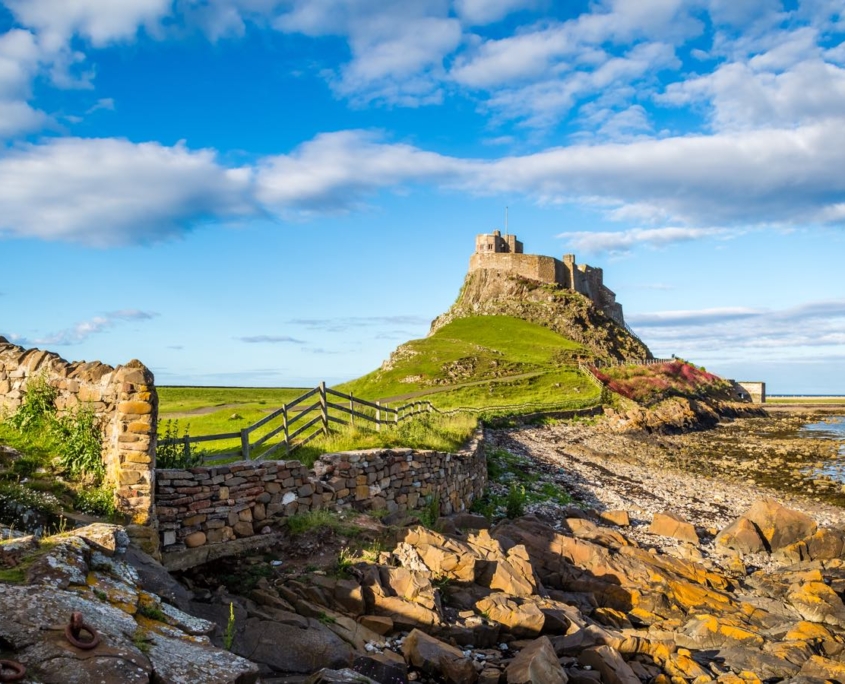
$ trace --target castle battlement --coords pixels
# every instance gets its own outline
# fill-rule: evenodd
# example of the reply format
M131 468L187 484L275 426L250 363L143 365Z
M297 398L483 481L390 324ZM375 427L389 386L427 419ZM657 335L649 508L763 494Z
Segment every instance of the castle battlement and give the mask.
M492 233L476 235L476 249L470 260L469 271L486 270L495 270L547 284L551 284L580 293L588 298L610 318L621 325L625 326L622 308L616 301L615 293L603 284L603 270L584 264L577 264L574 254L564 255L562 260L547 256L527 254L523 254L523 243L518 240L515 235L509 234L503 237L499 230Z

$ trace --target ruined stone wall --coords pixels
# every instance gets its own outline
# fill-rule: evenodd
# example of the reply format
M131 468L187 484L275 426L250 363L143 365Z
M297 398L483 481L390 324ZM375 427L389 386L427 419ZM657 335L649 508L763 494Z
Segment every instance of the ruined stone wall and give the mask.
M0 337L0 413L11 414L19 407L29 384L35 378L42 377L57 390L56 406L60 412L74 411L84 406L91 408L99 418L103 433L103 459L106 469L106 482L116 488L118 509L131 517L133 526L151 525L155 453L155 430L158 402L153 375L141 362L134 360L117 368L98 362L68 362L54 353L36 349L24 349Z
M271 534L270 518L288 516L321 508L402 511L420 508L429 500L439 499L441 514L466 510L475 498L481 495L486 484L486 461L479 432L464 450L456 454L406 449L379 449L323 455L311 469L296 461L245 461L219 466L198 467L185 470L161 469L157 471L155 497L161 548L165 564L172 569L189 566L212 557L227 555L225 548L213 549L208 547L230 544L231 554L262 540L253 538Z

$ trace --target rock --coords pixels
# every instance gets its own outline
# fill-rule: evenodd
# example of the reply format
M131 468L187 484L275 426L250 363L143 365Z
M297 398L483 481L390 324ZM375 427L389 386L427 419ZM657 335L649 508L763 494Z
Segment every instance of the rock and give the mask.
M180 630L148 619L143 626L126 612L94 598L89 599L78 591L69 591L41 586L16 586L0 584L0 612L5 618L0 624L0 641L16 653L16 658L27 664L30 679L47 684L86 684L99 681L130 684L153 681L169 684L184 682L208 682L212 684L252 684L257 680L258 670L254 664L225 651L215 648L202 638L190 638ZM101 639L100 644L90 651L83 651L69 646L64 637L64 618L75 611L81 612L86 623L96 629ZM143 644L144 651L139 650L138 644Z
M481 515L465 512L464 512L453 515L452 519L456 527L460 529L471 529L476 530L489 529L490 523L488 519Z
M233 651L246 658L277 672L309 674L322 667L341 668L351 665L353 652L350 646L317 620L308 618L305 627L255 618L248 618L243 630L235 639Z
M764 499L754 503L742 516L754 524L768 544L769 549L773 551L798 541L814 534L817 529L817 524L812 518L798 511L789 509L772 500Z
M694 544L698 544L699 540L698 536L693 525L686 521L676 514L669 512L663 513L655 513L651 523L647 531L651 534L674 538Z
M380 571L381 585L400 598L417 603L430 610L439 610L439 601L428 573L408 570L404 568L382 567Z
M560 664L554 649L548 637L540 637L521 650L507 667L506 674L508 684L567 684L568 678Z
M630 526L630 520L628 512L625 510L609 510L598 513L600 518L604 522L622 527L626 527Z
M393 620L388 617L383 616L363 615L357 619L362 624L369 629L380 635L385 635L391 633L394 628Z
M840 682L845 681L845 662L836 661L817 655L812 655L803 665L800 670L799 675L803 677L810 677L823 680Z
M450 684L472 684L477 681L478 675L469 658L465 657L460 650L422 632L415 628L406 638L402 647L402 651L407 663L421 670L430 676L438 676Z
M777 657L771 654L765 653L757 649L740 646L735 646L719 650L719 656L735 670L753 672L757 678L767 680L774 679L778 680L791 677L799 672L799 666Z
M456 540L447 538L436 532L418 526L408 530L403 541L414 548L428 570L436 577L447 577L455 580L472 582L475 578L475 566L476 556L468 546Z
M528 602L517 603L517 600L500 593L495 593L477 602L475 607L477 612L492 621L500 624L516 637L537 637L542 630L545 620L544 614L536 604Z
M382 653L374 653L362 655L355 658L352 667L354 671L372 679L380 684L407 684L407 666L403 658L391 651L386 650Z
M82 538L93 548L108 556L122 556L129 547L130 540L125 530L121 526L102 523L95 523L84 527L74 529L70 535Z
M345 668L338 670L323 668L305 679L300 681L304 684L382 684L350 668Z
M207 540L206 532L198 531L190 534L186 536L184 541L185 545L189 548L193 548L201 546L205 544Z
M752 554L766 551L766 543L753 523L745 517L740 517L719 533L715 539L716 546L736 551L742 554Z
M615 649L605 645L587 649L578 656L578 662L583 665L591 667L601 673L601 681L605 684L640 684L640 680L629 666Z
M799 612L804 619L812 622L823 623L845 627L845 606L839 596L833 589L823 582L811 581L792 585L786 598L791 605Z

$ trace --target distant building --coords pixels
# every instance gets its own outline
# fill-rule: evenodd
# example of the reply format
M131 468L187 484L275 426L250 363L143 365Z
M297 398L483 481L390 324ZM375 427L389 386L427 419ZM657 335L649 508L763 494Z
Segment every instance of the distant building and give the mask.
M738 381L730 380L735 398L739 401L755 403L766 403L766 386L765 382L759 381Z
M616 294L603 284L603 270L585 264L577 265L573 254L564 255L562 261L553 257L523 253L523 244L513 234L502 236L500 231L495 231L491 234L481 234L476 236L476 249L470 260L470 272L483 269L504 271L510 274L544 283L553 284L579 293L587 297L610 318L620 325L625 326L622 307L616 300Z

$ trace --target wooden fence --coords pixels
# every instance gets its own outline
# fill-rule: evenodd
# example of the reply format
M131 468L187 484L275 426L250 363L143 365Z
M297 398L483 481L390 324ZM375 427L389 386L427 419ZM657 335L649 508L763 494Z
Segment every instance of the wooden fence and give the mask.
M356 419L373 424L378 432L385 426L395 426L408 419L423 413L438 411L429 401L414 401L394 408L365 400L328 388L323 381L319 386L309 391L254 423L235 432L167 439L158 441L160 445L184 445L187 450L192 444L225 440L240 439L240 445L237 450L204 456L204 463L234 458L245 460L258 457L265 458L280 449L284 449L286 456L321 435L328 434L330 424L354 425ZM252 434L266 425L270 428L257 438ZM260 448L277 436L280 440L257 453ZM349 416L342 419L338 414Z

